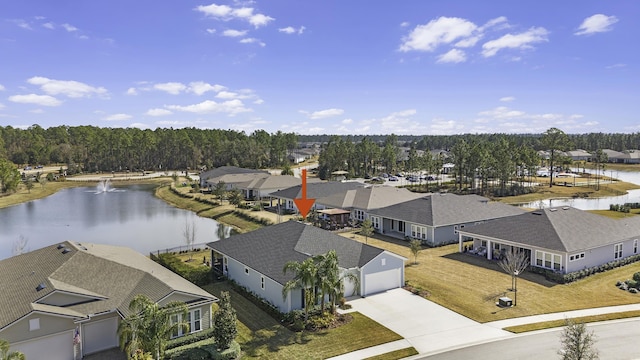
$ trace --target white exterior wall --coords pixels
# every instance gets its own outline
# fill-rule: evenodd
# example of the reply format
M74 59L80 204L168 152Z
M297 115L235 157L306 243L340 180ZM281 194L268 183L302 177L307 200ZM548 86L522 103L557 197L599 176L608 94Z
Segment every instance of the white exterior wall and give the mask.
M366 294L365 289L369 286L366 279L367 275L384 272L397 269L399 278L398 281L399 286L403 286L405 281L404 272L404 259L387 251L384 251L362 267L360 273L360 294ZM387 289L395 288L394 284L388 284L384 287Z
M640 253L640 238L638 241L638 247L636 252L634 253L634 239L629 239L629 240L612 243L604 246L588 250L568 253L567 258L567 267L566 265L567 272L572 272L581 270L592 267L601 265L619 259L614 259L614 250L615 244L622 243L622 258L624 258ZM584 258L572 261L569 260L572 255L579 255L584 253Z

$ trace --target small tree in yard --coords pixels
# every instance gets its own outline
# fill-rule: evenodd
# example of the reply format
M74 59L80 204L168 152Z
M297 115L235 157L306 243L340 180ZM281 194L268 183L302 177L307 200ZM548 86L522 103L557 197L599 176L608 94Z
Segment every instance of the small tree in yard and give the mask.
M237 189L234 188L227 193L229 193L228 197L230 204L234 205L235 207L239 207L242 203L243 199L243 195L241 190Z
M418 258L419 253L422 249L422 245L420 240L418 239L412 239L409 243L410 248L411 252L414 257L414 264L417 264L417 256Z
M219 308L215 313L213 319L213 324L214 328L213 332L213 336L219 349L222 350L228 349L237 335L237 318L235 309L233 309L231 305L229 292L222 291L220 297Z
M33 189L34 185L33 180L30 179L25 182L25 185L29 193L31 193L31 189Z
M510 289L514 291L514 297L513 306L517 306L517 277L525 271L529 264L529 259L523 251L509 251L502 260L498 263L501 268L507 273L511 275L512 283L512 288Z
M0 339L0 360L23 360L26 358L24 354L20 352L16 351L10 351L10 343L4 339Z
M360 234L365 237L365 243L369 242L368 241L368 237L372 235L373 233L373 225L370 219L366 219L362 222L361 227Z
M558 353L563 360L594 360L599 359L598 352L595 347L596 337L592 331L588 331L584 323L577 323L570 319L567 319L565 328L561 335L561 348Z
M190 224L186 219L185 222L185 227L183 233L184 238L190 252L191 252L189 261L193 260L192 259L193 254L192 253L193 249L193 245L195 241L196 235L196 226L194 221L193 220Z

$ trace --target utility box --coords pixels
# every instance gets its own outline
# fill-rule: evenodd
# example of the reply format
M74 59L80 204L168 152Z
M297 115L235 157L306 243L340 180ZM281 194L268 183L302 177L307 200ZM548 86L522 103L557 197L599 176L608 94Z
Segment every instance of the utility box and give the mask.
M508 297L500 297L499 300L498 305L501 307L511 307L513 304L513 300Z

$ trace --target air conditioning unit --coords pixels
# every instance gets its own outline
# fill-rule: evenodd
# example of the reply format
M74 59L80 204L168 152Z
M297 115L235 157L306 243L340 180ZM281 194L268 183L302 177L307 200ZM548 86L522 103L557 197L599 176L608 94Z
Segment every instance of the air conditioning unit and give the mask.
M508 297L500 297L499 299L498 306L503 307L511 307L513 304L513 300Z

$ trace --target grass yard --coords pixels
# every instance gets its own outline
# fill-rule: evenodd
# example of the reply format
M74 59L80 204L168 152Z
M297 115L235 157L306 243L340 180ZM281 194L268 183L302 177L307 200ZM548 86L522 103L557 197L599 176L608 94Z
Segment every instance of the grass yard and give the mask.
M625 312L579 317L573 318L574 322L579 323L585 323L605 321L623 319L636 317L640 317L640 311L629 311ZM565 326L566 324L565 319L561 320L556 320L508 327L503 329L517 334L532 331Z
M499 198L494 199L503 203L514 204L524 203L553 198L570 198L576 196L585 196L591 198L613 196L623 195L629 190L640 188L639 185L618 181L608 184L601 184L598 191L591 187L576 187L555 185L549 189L548 182L548 178L536 178L539 180L533 180L539 182L543 185L538 187L535 193Z
M619 290L615 285L616 281L630 279L634 273L640 271L640 262L597 274L570 284L560 285L545 280L543 276L530 273L526 273L518 279L517 306L510 308L500 308L495 305L498 298L505 295L514 298L513 293L507 290L511 285L511 278L499 268L496 262L472 255L458 253L458 244L441 247L425 249L420 252L417 265L413 265L413 257L410 252L407 242L386 237L382 241L378 234L373 238L369 237L368 244L386 249L409 259L405 271L405 278L411 285L420 287L430 292L430 300L479 322L486 322L524 316L581 309L636 303L640 301L640 295ZM349 232L342 235L364 242L364 237Z
M232 305L236 310L238 318L238 336L236 340L241 346L243 353L243 358L256 359L260 358L277 359L322 359L373 346L396 340L403 339L399 335L358 313L352 313L354 319L348 324L332 330L316 332L293 332L282 326L274 319L237 293L227 283L221 282L205 286L204 289L215 295L219 296L221 291L230 291Z
M419 354L416 349L412 347L402 349L379 355L367 358L364 360L394 360L401 359L415 355Z

